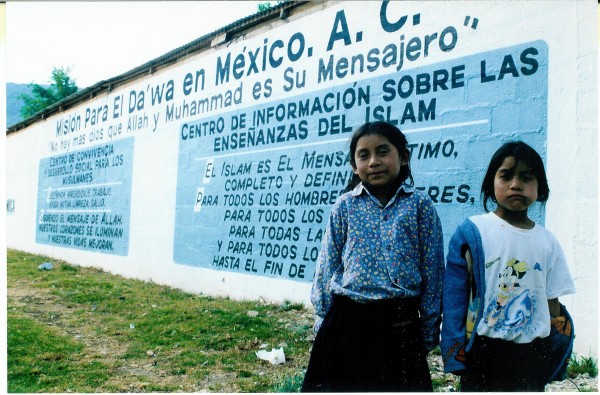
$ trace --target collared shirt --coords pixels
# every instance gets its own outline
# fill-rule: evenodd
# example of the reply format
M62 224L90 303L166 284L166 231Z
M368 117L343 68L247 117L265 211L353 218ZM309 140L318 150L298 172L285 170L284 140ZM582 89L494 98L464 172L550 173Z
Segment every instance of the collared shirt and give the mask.
M319 256L310 299L315 307L315 330L319 330L322 320L331 306L332 294L345 295L358 302L363 302L400 297L420 297L421 330L426 347L430 349L439 344L439 332L443 274L444 270L443 239L440 221L431 199L425 194L406 185L402 185L392 199L384 206L360 183L354 190L340 196L332 208Z

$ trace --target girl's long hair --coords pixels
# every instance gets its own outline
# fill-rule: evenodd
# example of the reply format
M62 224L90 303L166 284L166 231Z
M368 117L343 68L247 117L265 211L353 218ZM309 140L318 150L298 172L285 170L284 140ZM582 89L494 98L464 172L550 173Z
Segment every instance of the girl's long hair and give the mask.
M353 168L356 168L355 154L358 141L361 137L369 135L380 135L386 137L397 150L400 156L407 148L407 140L405 136L397 127L390 123L381 121L369 122L364 124L355 130L350 142L350 161ZM396 183L398 187L408 179L408 186L414 186L414 180L410 168L410 162L406 165L401 167L399 175ZM361 181L358 175L354 174L343 192L352 191Z

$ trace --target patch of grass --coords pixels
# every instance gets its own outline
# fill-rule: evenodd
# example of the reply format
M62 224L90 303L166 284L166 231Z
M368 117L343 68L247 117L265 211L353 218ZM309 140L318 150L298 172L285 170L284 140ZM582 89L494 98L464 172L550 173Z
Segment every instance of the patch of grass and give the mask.
M304 305L300 303L293 303L287 300L285 300L283 304L280 305L281 309L285 311L296 310L296 311L300 311L304 309Z
M287 303L287 308L253 301L236 301L187 293L153 283L127 279L92 268L74 266L62 261L8 249L7 258L8 318L9 392L197 392L201 391L244 392L272 392L280 376L292 376L306 368L311 342L312 314L299 305ZM274 347L285 343L286 364L274 366L257 358L255 353L264 344ZM37 270L38 265L51 260L54 270ZM256 317L248 311L259 312Z
M79 270L80 269L76 266L66 265L61 265L60 270L64 271L77 273Z
M434 392L438 392L441 390L445 389L447 386L446 382L444 378L438 378L432 377L432 386L434 390Z
M578 375L587 373L591 378L597 377L598 373L597 361L592 357L579 356L575 354L573 354L569 363L567 370L568 377L573 378L577 377Z
M300 392L302 385L304 377L304 372L300 372L290 376L284 378L279 382L275 384L274 388L274 392L281 393L287 393Z
M65 392L72 387L70 383L77 382L78 391L85 392L92 392L106 380L109 374L108 368L96 360L86 364L86 368L83 372L79 366L83 362L80 357L83 346L54 330L31 319L21 316L13 311L8 311L7 342L9 346L8 361L8 391L12 393L49 392Z
M440 356L441 354L441 348L438 346L437 346L430 351L430 355L436 355Z

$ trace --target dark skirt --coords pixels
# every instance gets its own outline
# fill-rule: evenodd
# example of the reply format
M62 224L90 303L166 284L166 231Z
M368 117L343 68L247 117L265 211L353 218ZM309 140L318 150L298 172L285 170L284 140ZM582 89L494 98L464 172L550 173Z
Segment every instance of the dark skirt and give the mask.
M334 295L333 303L324 320L314 342L307 370L301 392L405 392L409 391L428 392L432 391L432 384L421 335L418 308L419 298L403 298L365 303L358 303L346 297Z

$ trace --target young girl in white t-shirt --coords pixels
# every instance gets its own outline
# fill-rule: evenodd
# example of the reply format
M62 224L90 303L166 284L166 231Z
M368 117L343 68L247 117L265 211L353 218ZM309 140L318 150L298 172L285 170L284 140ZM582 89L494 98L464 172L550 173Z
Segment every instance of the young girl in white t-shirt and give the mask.
M536 151L522 141L505 143L493 156L482 184L483 203L486 214L471 217L458 227L450 242L444 280L442 346L445 371L461 375L461 391L544 391L545 384L556 377L558 369L564 365L572 349L573 327L565 308L558 302L558 297L574 293L575 289L564 254L555 237L547 230L529 218L527 209L536 202L546 202L550 193L542 159ZM562 335L551 336L552 320L565 315L561 329ZM488 212L489 201L495 203L494 212Z

